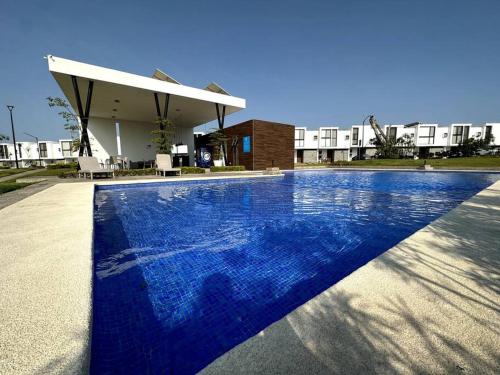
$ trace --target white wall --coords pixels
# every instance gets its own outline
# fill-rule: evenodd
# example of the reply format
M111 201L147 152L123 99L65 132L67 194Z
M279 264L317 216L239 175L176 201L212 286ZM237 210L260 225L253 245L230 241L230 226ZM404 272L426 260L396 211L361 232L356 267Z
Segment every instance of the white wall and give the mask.
M134 162L146 160L154 160L156 153L156 145L151 142L153 135L150 133L159 126L152 123L145 123L129 121L118 121L120 124L120 130L121 152L123 156L127 156L130 161ZM112 156L118 155L115 124L116 120L100 118L92 118L89 120L88 131L93 155L97 158L99 162L103 163ZM177 127L173 139L173 143L182 143L187 145L190 158L190 165L194 165L194 157L192 154L194 150L194 137L192 128L183 128Z

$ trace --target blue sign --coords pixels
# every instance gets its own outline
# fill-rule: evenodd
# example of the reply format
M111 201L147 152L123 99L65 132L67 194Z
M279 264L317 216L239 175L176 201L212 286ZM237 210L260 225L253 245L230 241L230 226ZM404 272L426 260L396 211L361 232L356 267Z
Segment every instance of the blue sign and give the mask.
M211 166L212 160L211 150L208 148L203 147L199 149L198 148L196 163L198 167L204 168L208 168Z
M243 139L243 152L246 153L250 153L251 151L251 137L249 136L244 136Z

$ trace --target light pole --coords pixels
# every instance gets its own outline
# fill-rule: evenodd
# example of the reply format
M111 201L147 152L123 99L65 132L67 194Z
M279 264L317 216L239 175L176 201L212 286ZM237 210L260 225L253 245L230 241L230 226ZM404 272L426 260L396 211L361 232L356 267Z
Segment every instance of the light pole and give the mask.
M29 136L35 139L37 144L37 151L39 164L40 168L42 166L41 161L41 157L39 147L39 141L38 137L37 137L25 132L24 134Z
M363 155L363 161L364 159L364 134L365 124L366 120L372 116L373 115L367 115L364 119L362 123L363 128L362 129L362 149L360 150L362 155ZM360 158L361 160L361 156L360 154Z
M15 135L13 119L12 111L14 108L15 107L11 105L7 105L8 110L10 111L10 115L12 132L14 148L15 160L16 165L16 169L19 169L19 167L17 155L17 148Z

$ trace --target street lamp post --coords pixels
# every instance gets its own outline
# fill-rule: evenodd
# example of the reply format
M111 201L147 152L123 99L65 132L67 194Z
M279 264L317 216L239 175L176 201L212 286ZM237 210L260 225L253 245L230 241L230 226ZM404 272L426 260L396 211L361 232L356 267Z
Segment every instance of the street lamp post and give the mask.
M363 156L363 160L364 158L364 134L365 124L366 120L372 115L367 115L364 119L362 123L363 128L362 131L362 146L361 153ZM361 155L360 158L361 160Z
M41 159L40 151L39 146L40 148L39 141L38 137L37 137L25 132L24 134L29 136L35 139L37 144L37 150L39 166L41 167L42 166Z
M14 108L15 107L11 105L7 105L8 110L10 111L10 115L12 132L14 148L15 160L16 165L16 169L19 169L19 166L17 154L17 149L14 127L12 111Z

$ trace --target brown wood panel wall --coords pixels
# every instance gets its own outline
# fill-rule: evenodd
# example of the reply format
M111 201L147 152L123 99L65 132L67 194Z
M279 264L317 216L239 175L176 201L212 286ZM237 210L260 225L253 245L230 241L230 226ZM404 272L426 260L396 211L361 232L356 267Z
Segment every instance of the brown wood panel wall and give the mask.
M295 126L259 120L254 120L254 142L255 146L254 155L254 169L258 170L262 170L268 167L278 167L281 169L294 169L294 140Z
M231 138L236 135L239 141L238 145L239 165L244 165L247 170L260 170L274 166L283 169L294 169L294 126L261 120L249 120L242 123L224 129L224 133L230 138L228 142L228 161L235 166L231 146ZM252 136L251 153L243 153L243 136Z
M244 122L224 129L224 133L229 137L227 155L228 157L228 161L231 165L235 165L235 161L233 159L233 153L231 147L231 141L233 136L237 136L239 141L238 144L238 151L239 165L243 165L248 170L253 170L253 153L254 149L252 144L251 153L243 153L243 149L242 140L244 136L252 136L251 140L253 141L253 120L249 120Z

